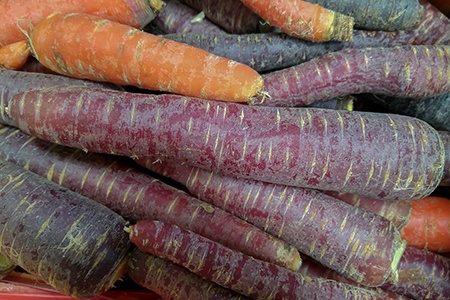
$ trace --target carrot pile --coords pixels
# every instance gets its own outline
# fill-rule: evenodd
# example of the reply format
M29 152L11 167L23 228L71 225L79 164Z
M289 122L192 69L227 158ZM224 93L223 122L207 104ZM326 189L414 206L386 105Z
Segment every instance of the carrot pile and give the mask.
M12 292L44 297L163 299L441 299L450 299L450 133L446 128L450 114L450 21L443 1L412 0L367 2L347 0L218 0L76 0L5 1L0 3L4 18L0 25L0 299L2 287Z

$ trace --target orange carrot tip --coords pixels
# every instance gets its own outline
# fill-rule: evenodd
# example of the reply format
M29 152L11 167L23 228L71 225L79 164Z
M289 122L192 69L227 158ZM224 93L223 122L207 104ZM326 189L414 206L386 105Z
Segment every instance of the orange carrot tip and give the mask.
M321 42L333 40L340 41L352 41L352 37L354 22L354 18L323 7L319 5L300 0L241 0L245 5L273 26L292 36L315 42Z
M17 42L4 46L0 48L0 66L4 68L16 70L20 69L26 62L30 55L30 50L28 44L26 40L21 41Z
M73 13L68 14L54 13L39 22L30 32L29 42L32 53L44 66L58 73L73 77L98 81L104 81L126 86L135 86L145 89L161 91L194 97L216 100L239 102L245 102L260 91L263 85L263 79L257 71L246 65L227 58L215 55L199 48L151 34L126 25L89 14Z

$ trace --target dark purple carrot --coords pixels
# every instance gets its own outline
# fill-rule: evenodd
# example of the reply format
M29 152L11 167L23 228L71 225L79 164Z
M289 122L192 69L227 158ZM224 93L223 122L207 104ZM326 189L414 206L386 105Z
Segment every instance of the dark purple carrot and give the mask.
M180 1L200 12L204 12L205 16L214 23L229 33L236 34L254 33L259 32L263 22L259 16L245 6L243 4L240 0L182 0Z
M172 262L144 252L136 248L129 254L128 265L128 276L136 283L155 292L165 299L181 300L192 299L217 300L243 300L248 298L223 287L211 281L205 280L196 274L181 266Z
M431 300L441 300L450 299L450 259L442 255L425 250L407 246L398 266L398 277L396 283L386 283L381 287L387 290L402 294L414 299L420 300L424 299Z
M398 229L402 229L408 222L411 211L411 202L407 200L382 200L365 197L358 195L341 193L333 191L325 191L326 194L352 205L362 208L375 213L379 215L384 217L393 223Z
M418 25L423 15L423 9L418 0L398 0L394 1L386 0L371 1L351 0L309 0L307 1L324 7L354 18L355 26L357 28L376 30L394 31L410 29Z
M193 32L213 34L226 34L227 32L222 29L205 17L201 17L200 12L177 0L165 0L165 5L164 6L152 22L158 28L167 33L178 33Z
M283 108L256 106L185 97L172 94L153 95L123 92L91 87L50 87L30 90L14 95L9 102L8 114L24 132L52 142L89 151L114 154L132 157L151 155L162 159L173 159L224 174L287 185L337 191L381 199L404 200L420 198L431 193L441 180L444 161L444 152L442 142L437 131L425 122L410 117L368 112L327 110L314 108Z
M180 228L174 225L152 220L144 220L138 222L129 228L130 240L138 246L141 250L179 264L200 276L251 298L268 300L277 299L371 299L386 299L384 293L378 293L346 284L317 277L303 275L251 257L223 246L194 233Z
M269 73L264 76L264 93L251 99L250 104L270 106L301 106L350 94L370 93L379 95L410 98L422 98L429 97L450 92L450 82L447 77L450 72L450 46L427 45L415 46L404 46L368 48L358 49L346 49L322 55L311 60L298 65Z
M444 148L446 149L445 152L445 160L442 181L441 179L440 185L443 186L450 186L450 131L439 131L439 133L443 142Z
M11 162L0 161L0 252L21 268L43 279L54 288L75 298L94 298L112 287L123 274L130 242L128 236L124 230L126 223L124 219L105 206L60 186Z
M387 220L379 216L314 190L271 184L258 181L245 180L217 174L187 165L165 163L141 158L136 161L150 170L177 181L187 188L190 193L207 202L223 209L286 241L297 248L301 252L314 258L323 264L358 282L371 286L381 285L395 269L404 247L398 230Z
M19 71L15 70L0 69L0 124L7 124L5 125L15 126L14 122L6 114L5 109L8 105L9 99L16 93L27 90L31 88L35 88L47 86L75 85L86 86L92 86L116 89L121 89L120 87L112 84L95 82L87 80L82 80L54 74L44 74L32 72Z
M266 233L252 225L218 208L197 199L148 175L141 172L129 164L111 157L60 146L29 136L18 130L10 127L0 126L0 156L46 178L103 204L115 211L129 221L134 222L141 219L156 219L175 224L190 230L233 248L258 258L269 261L294 270L298 269L301 262L300 255L296 249L285 242Z

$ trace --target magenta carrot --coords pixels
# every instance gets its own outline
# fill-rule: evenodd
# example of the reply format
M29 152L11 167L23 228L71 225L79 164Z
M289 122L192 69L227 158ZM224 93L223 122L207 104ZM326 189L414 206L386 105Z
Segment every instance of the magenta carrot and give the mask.
M290 243L302 253L314 258L323 264L358 282L370 286L381 285L395 270L404 247L398 231L391 222L379 216L326 195L317 191L236 178L213 173L184 164L172 164L141 158L136 161L154 172L180 182L193 195L211 204L219 207Z
M264 93L252 99L249 103L270 106L302 106L316 102L350 94L369 93L380 95L408 98L423 98L450 92L450 82L447 75L450 71L450 46L426 45L412 46L407 45L394 47L381 47L357 49L345 49L320 56L298 65L273 72L264 75Z
M191 196L152 177L139 171L131 165L106 156L93 153L86 153L76 149L59 146L31 137L16 129L8 127L0 127L0 156L46 178L103 204L115 211L129 221L134 222L141 219L156 219L172 223L193 231L232 248L263 260L267 260L296 271L301 263L301 259L297 250L285 242L218 208Z
M181 265L200 276L251 298L264 300L281 299L349 299L386 299L384 293L374 293L368 290L337 282L311 276L307 277L272 264L255 259L211 241L199 235L170 224L149 220L143 220L129 227L130 240L138 246L141 250Z
M248 106L242 104L183 97L171 94L151 95L84 87L49 87L30 90L15 95L9 100L8 114L24 132L52 142L90 151L130 156L156 155L160 159L174 159L192 164L215 172L281 184L358 194L379 199L415 199L431 193L440 182L444 157L442 142L437 131L425 122L406 116L350 111L341 111L307 108L298 109Z
M158 293L164 299L175 299L179 300L192 299L217 300L244 300L248 298L230 290L222 287L211 281L202 278L196 274L183 267L168 260L143 252L139 248L135 248L129 255L128 264L128 276L135 282L140 285Z

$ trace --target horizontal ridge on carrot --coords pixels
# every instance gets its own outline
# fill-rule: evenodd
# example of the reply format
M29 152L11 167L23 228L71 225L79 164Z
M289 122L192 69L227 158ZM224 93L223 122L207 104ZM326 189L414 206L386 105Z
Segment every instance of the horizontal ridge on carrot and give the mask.
M327 110L315 108L285 108L254 106L238 103L215 101L172 94L151 95L87 87L50 87L30 90L16 94L9 100L8 115L22 131L49 141L89 151L114 154L132 157L154 155L161 159L173 159L223 174L281 184L344 192L382 199L416 199L431 193L442 179L444 160L444 150L439 133L426 122L410 117L369 112Z
M37 24L31 32L29 41L32 54L45 66L57 72L68 76L99 81L105 81L123 85L132 85L141 88L217 100L244 102L259 92L263 84L262 77L254 69L226 58L217 56L195 47L150 34L120 23L114 22L95 16L84 14L68 14L54 13Z
M354 22L353 18L325 8L319 5L310 3L302 0L241 0L247 7L273 26L290 35L310 41L328 41L332 40L343 41L351 41Z
M78 0L74 1L58 0L4 0L0 2L0 10L2 13L2 20L0 23L0 46L4 46L27 38L21 31L21 28L28 28L27 25L34 25L51 13L56 12L68 13L77 12L95 15L138 28L142 28L151 21L163 6L163 1L159 0Z

